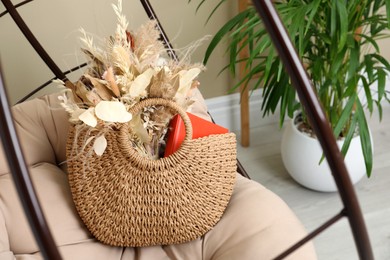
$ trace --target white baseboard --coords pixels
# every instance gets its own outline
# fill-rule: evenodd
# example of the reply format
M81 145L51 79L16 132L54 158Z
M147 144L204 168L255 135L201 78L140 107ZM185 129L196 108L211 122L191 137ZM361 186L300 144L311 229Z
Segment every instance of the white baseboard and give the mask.
M218 97L206 99L206 103L209 111L211 115L216 123L229 129L230 131L235 132L239 131L241 129L240 122L240 97L239 93L232 94ZM257 127L266 125L271 124L278 124L279 120L279 113L263 117L263 113L261 110L262 100L263 102L262 93L262 89L257 89L251 93L249 102L250 120L250 127ZM387 78L386 86L386 90L390 92L390 80ZM389 106L390 104L387 102L383 102L382 105L385 106ZM362 95L365 93L361 93Z
M239 131L241 129L240 122L240 97L239 93L234 93L236 94L232 94L213 98L206 99L206 103L208 107L209 112L213 118L216 123L227 128L233 132ZM263 90L259 89L252 92L250 96L249 104L250 122L250 127L256 127L273 123L277 123L279 119L278 115L273 115L267 116L263 118L261 108L263 98L262 97L262 91Z

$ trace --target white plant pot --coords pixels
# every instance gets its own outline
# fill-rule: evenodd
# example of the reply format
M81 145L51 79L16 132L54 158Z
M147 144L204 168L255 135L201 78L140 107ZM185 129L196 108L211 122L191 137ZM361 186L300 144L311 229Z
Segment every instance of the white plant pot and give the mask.
M281 146L281 155L285 167L293 179L302 185L313 190L325 192L332 192L337 191L337 188L326 159L324 159L320 165L319 162L323 153L321 146L318 140L309 136L306 134L299 131L294 123L294 119L287 123L283 134ZM345 161L352 183L355 184L366 174L364 159L361 147L360 137L358 135L352 139ZM341 148L343 144L343 141L337 141L338 146Z

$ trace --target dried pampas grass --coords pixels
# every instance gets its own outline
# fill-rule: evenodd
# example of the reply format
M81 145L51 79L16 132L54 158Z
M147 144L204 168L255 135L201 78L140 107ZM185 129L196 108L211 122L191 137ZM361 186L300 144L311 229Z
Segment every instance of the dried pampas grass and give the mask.
M99 135L95 137L94 150L97 155L103 154L106 146L104 135L105 131L112 131L117 124L128 124L130 129L129 140L138 151L145 156L154 159L158 158L159 150L163 143L168 124L173 115L170 109L159 107L145 108L140 115L131 115L128 111L136 103L146 98L158 97L172 100L178 103L183 109L187 109L192 102L190 98L191 90L199 85L197 77L205 69L201 63L193 64L189 62L189 56L202 41L199 41L187 48L181 61L177 61L167 58L166 51L163 43L159 40L160 34L155 21L149 21L133 31L128 31L128 22L122 11L122 2L119 0L117 4L112 6L117 18L117 25L114 35L107 38L103 45L97 45L84 29L80 29L81 35L82 51L88 60L88 68L75 84L75 88L69 91L72 95L59 97L63 106L70 115L70 121L75 124L87 125L96 129Z

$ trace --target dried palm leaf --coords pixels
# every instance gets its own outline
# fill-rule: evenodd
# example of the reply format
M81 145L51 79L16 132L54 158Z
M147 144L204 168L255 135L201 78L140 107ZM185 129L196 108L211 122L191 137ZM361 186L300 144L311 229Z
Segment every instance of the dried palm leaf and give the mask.
M161 69L152 80L152 82L149 89L149 97L156 97L168 99L173 99L179 87L179 82L180 82L178 73L177 75L172 77L170 74L163 69Z
M93 88L102 100L106 100L108 101L113 99L114 93L104 84L99 80L87 74L84 75L84 76L87 81L83 81L90 83L92 86L91 90Z
M105 66L103 61L101 58L101 57L94 56L89 50L82 48L83 53L86 54L87 58L91 61L90 68L89 70L93 73L90 74L96 77L100 77L104 72L104 68Z

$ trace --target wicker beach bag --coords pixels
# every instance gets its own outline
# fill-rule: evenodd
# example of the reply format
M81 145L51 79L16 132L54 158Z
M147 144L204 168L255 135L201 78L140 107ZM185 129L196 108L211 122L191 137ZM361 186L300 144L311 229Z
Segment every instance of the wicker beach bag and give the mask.
M140 247L144 246L178 244L199 238L212 228L221 218L233 191L236 173L236 139L233 133L213 135L192 140L192 126L186 113L175 103L165 99L156 98L140 101L129 111L134 115L144 108L154 105L168 107L179 113L185 123L186 137L178 151L167 157L156 160L152 160L141 156L131 145L128 135L128 124L118 124L105 133L107 148L101 157L92 152L91 144L85 145L90 128L85 125L74 125L70 128L67 145L68 177L74 202L79 215L91 233L101 242L114 246Z

